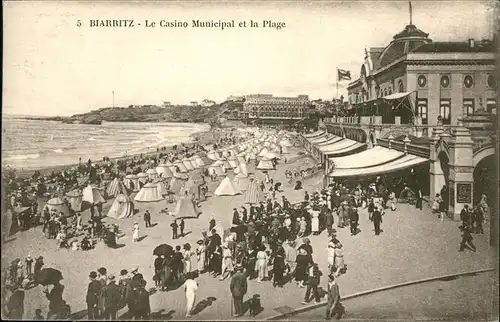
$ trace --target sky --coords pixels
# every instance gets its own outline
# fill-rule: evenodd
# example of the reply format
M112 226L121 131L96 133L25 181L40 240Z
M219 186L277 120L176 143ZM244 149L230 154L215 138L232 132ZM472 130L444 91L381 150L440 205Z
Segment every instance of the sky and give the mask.
M113 105L113 90L115 106L151 104L160 105L164 101L180 104L207 99L223 102L227 96L263 93L284 96L309 95L311 99L321 98L330 100L337 95L336 68L351 70L354 78L358 75L363 61L365 47L385 47L409 22L409 1L341 1L223 2L181 2L161 3L76 1L58 2L4 2L3 113L41 116L70 115ZM414 24L429 35L435 41L465 41L469 38L480 39L493 37L494 0L464 1L412 1ZM135 28L89 27L90 19L134 19ZM219 28L192 28L192 20L235 20L236 27L223 30ZM159 27L160 20L188 22L189 28ZM280 30L261 26L264 20L286 23L286 27ZM239 21L257 21L260 28L238 27ZM347 81L339 83L339 95L346 95ZM145 20L157 23L155 28L145 27ZM84 24L78 28L78 19Z

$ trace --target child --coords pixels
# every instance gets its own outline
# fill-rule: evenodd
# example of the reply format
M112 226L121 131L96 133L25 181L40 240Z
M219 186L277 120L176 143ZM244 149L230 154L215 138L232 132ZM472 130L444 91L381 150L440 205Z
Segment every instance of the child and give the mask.
M42 315L42 310L40 309L36 309L35 311L35 315L33 319L33 320L38 321L43 321L44 319L44 317Z

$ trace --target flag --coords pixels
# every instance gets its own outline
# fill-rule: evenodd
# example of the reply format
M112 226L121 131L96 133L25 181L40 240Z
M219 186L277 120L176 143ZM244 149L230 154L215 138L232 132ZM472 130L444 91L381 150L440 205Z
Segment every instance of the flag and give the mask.
M351 72L347 70L339 69L337 69L338 73L338 80L351 80Z

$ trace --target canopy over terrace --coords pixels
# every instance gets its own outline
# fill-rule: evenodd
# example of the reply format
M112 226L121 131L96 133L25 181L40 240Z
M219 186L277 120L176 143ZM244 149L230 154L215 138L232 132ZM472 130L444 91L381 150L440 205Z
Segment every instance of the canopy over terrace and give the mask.
M307 152L308 150L310 153L313 147L316 143L320 143L325 141L329 138L328 133L324 132L322 134L318 136L313 138L309 138L305 139L304 144L304 146Z
M303 137L308 138L312 138L320 135L326 132L322 130L318 130L318 131L311 133L307 134L303 134Z
M322 164L326 159L327 157L336 156L341 156L351 154L364 148L366 148L366 144L357 142L357 141L345 138L340 138L340 139L331 144L322 146L318 146L313 148L313 153L320 158Z

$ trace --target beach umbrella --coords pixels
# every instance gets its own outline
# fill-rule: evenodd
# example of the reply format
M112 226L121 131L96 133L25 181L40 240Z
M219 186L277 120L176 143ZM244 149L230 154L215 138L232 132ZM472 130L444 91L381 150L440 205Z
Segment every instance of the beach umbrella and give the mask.
M39 273L36 282L44 286L51 285L56 283L63 279L62 273L58 270L53 268L43 268Z
M173 247L167 244L159 244L153 251L153 255L160 256L164 255L163 256L167 257L173 254Z

